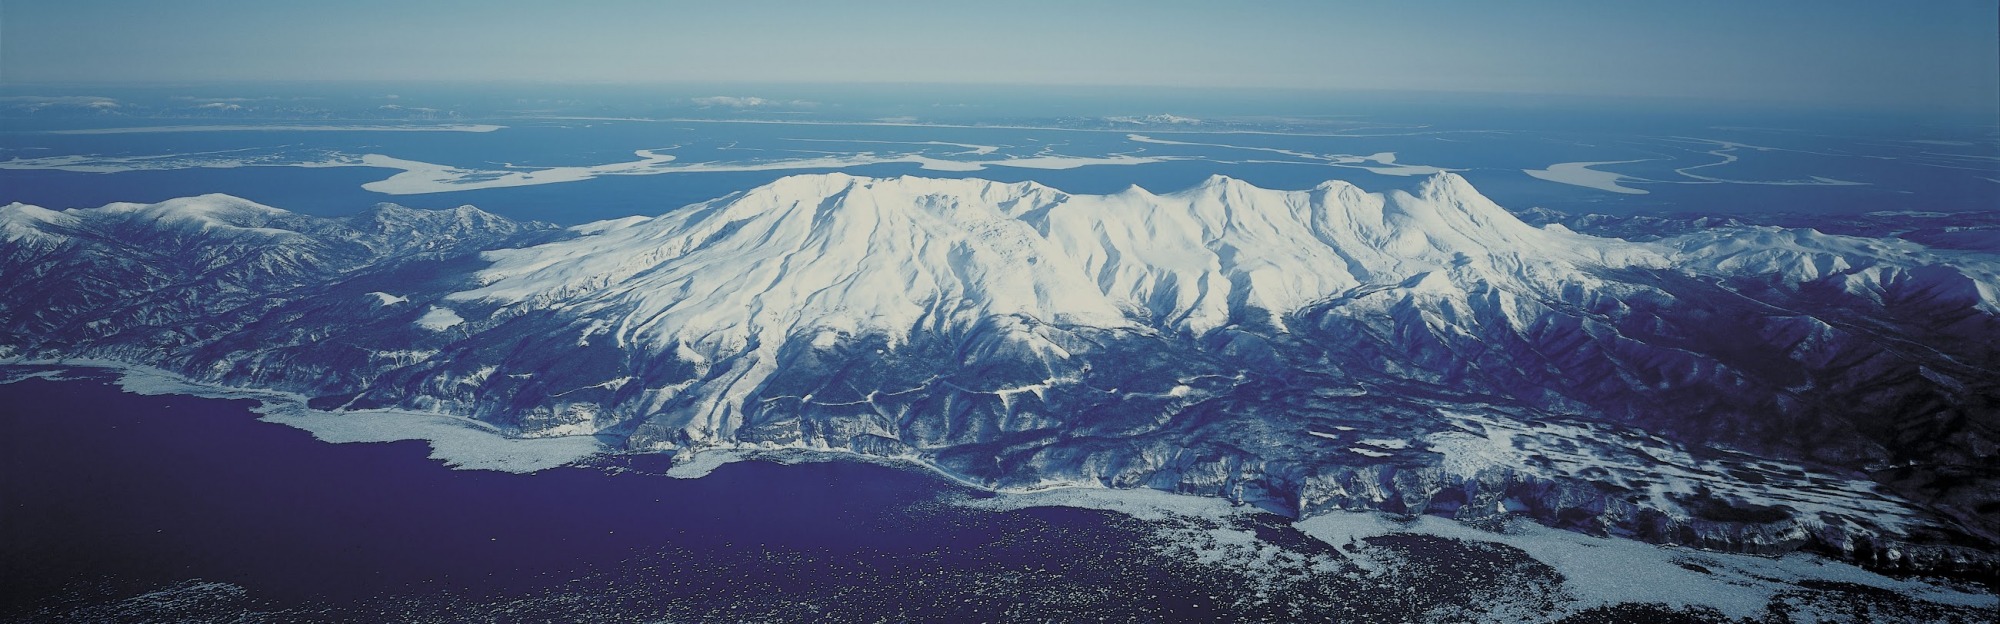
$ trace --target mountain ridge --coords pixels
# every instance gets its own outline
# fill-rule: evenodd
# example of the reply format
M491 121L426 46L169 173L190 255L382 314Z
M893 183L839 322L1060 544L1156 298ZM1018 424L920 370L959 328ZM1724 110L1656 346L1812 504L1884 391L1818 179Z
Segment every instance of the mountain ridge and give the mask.
M379 209L343 220L305 217L221 197L55 212L15 204L0 209L2 358L91 357L158 366L211 382L303 392L322 408L396 407L472 415L518 435L608 435L633 450L834 449L921 462L997 489L1067 484L1164 489L1263 504L1305 515L1339 507L1476 518L1518 512L1562 528L1760 553L1812 547L1876 565L1947 567L1991 559L1942 535L2000 536L1980 509L1992 504L1996 390L1994 259L1800 230L1717 229L1645 244L1528 226L1452 173L1429 178L1413 192L1368 193L1342 181L1279 192L1218 176L1176 193L1069 194L1040 184L827 175L796 176L661 215L551 230L476 212ZM198 260L147 262L149 243Z

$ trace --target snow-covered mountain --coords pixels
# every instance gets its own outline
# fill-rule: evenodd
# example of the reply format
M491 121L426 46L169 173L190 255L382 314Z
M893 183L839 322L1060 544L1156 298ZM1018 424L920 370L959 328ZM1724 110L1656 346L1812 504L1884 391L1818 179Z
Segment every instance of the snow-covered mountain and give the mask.
M301 391L326 409L393 406L469 414L523 436L611 435L633 450L808 448L912 459L994 488L1089 484L1212 494L1301 515L1343 507L1476 518L1511 512L1579 530L1759 552L1814 548L1882 566L1992 567L2000 495L2000 259L1985 254L1779 228L1719 227L1643 244L1527 225L1449 173L1407 192L1372 193L1335 181L1304 191L1271 191L1219 176L1182 192L1073 195L1034 183L804 175L653 217L600 222L558 232L463 208L432 213L386 205L348 220L309 218L222 195L58 212L17 204L0 208L0 355L20 359L90 357L167 367L210 382Z

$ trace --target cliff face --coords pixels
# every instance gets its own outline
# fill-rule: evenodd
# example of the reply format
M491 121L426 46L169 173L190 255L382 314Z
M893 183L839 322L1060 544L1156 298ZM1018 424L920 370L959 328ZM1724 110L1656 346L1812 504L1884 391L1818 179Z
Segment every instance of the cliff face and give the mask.
M1078 483L1153 488L1223 497L1304 515L1338 507L1475 519L1511 512L1575 530L1757 553L1812 548L1879 565L1945 568L1992 566L2000 410L2000 285L1993 256L1797 230L1730 226L1642 244L1527 226L1449 173L1410 193L1371 194L1340 182L1288 193L1219 178L1174 194L1072 195L1042 186L969 180L869 179L834 174L796 177L666 214L553 230L464 209L431 212L386 205L348 220L309 218L222 195L58 212L16 204L0 208L0 358L94 357L165 367L211 382L299 391L323 409L393 406L469 414L523 436L608 434L634 450L805 447L911 458L998 489Z

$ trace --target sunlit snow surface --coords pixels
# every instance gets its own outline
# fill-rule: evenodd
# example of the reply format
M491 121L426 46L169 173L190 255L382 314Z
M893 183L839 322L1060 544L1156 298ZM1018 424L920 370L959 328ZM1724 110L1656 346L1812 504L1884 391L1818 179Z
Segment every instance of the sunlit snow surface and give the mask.
M446 414L396 410L346 410L331 412L307 408L305 397L277 391L240 388L225 388L194 383L170 372L111 362L68 360L57 362L8 362L12 365L51 365L85 367L105 367L118 372L118 386L128 392L145 395L181 395L223 399L246 399L257 401L262 420L303 429L328 443L355 443L418 440L431 445L431 457L452 468L524 473L571 464L605 451L605 446L592 436L522 438L506 436L486 423ZM28 377L61 377L60 373L40 372ZM0 382L16 381L25 377L12 376Z
M1298 530L1328 544L1341 545L1393 534L1422 534L1476 542L1494 542L1518 548L1561 572L1572 610L1605 604L1640 603L1714 607L1730 617L1757 617L1777 593L1805 580L1843 582L1881 588L1948 604L1985 607L2000 605L1994 596L1964 592L1947 587L1888 577L1808 555L1791 555L1775 558L1720 553L1582 535L1518 520L1482 529L1431 516L1404 518L1379 513L1329 513L1293 523ZM1016 509L1040 506L1063 506L1110 510L1153 521L1209 520L1206 532L1218 545L1197 554L1217 562L1254 568L1273 555L1253 531L1227 526L1227 518L1255 512L1217 500L1146 490L1110 490L1084 487L1005 495L967 503L982 509ZM1379 549L1362 549L1343 552L1355 565L1378 574L1397 563L1392 552Z

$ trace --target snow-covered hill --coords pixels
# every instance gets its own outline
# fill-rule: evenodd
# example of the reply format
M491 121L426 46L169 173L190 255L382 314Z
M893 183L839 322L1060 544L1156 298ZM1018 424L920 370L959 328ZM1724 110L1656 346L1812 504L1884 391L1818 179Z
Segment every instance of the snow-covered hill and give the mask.
M1992 566L1974 542L2000 540L1993 462L2000 429L2000 263L1993 256L1799 230L1723 227L1647 243L1528 226L1448 172L1407 191L1372 193L1335 181L1304 191L1266 190L1220 176L1176 193L1071 194L1032 183L807 174L663 214L549 231L466 209L432 212L385 206L347 220L312 219L222 195L58 212L17 204L0 208L0 355L24 359L90 357L161 366L212 382L304 392L321 408L400 407L469 414L522 436L599 434L638 450L805 448L907 458L998 489L1074 484L1153 488L1225 497L1300 514L1348 507L1471 518L1515 512L1566 528L1766 553L1810 546L1885 566Z

